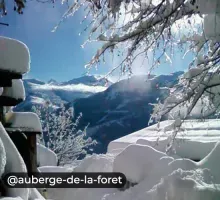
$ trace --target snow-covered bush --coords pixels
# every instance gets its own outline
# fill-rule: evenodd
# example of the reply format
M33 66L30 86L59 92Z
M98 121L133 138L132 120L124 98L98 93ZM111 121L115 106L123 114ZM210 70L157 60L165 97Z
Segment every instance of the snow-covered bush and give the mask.
M77 127L81 116L82 115L78 116L76 120L74 120L74 114L72 108L66 109L62 104L60 109L55 109L51 107L49 101L45 105L41 106L42 105L33 107L33 111L40 117L43 129L43 135L38 142L44 143L43 144L57 154L58 161L58 165L62 165L67 164L72 162L76 159L79 158L87 153L86 149L91 146L96 144L96 142L86 135L86 126L84 130L79 130Z

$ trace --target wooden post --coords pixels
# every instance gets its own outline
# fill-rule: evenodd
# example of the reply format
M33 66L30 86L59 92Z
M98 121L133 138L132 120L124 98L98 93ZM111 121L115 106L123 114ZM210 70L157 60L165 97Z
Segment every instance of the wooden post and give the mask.
M30 166L27 166L28 170L28 173L31 174L33 172L37 172L37 143L36 134L34 133L28 133L26 134L28 143L28 147L30 158Z
M11 132L7 131L10 137L17 148L23 159L26 165L27 169L28 175L30 175L35 172L38 172L37 167L37 142L36 135L41 133L35 132L27 132L13 131Z
M2 124L3 126L5 121L4 110L4 106L0 106L0 121Z

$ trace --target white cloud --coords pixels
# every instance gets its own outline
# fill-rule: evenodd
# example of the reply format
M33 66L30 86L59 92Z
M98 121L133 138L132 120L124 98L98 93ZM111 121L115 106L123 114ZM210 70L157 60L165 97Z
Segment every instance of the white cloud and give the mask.
M68 91L83 92L87 92L94 93L101 92L107 89L107 87L99 86L90 86L82 84L67 85L63 86L49 85L50 84L41 85L37 85L33 84L34 89L39 90L63 90Z

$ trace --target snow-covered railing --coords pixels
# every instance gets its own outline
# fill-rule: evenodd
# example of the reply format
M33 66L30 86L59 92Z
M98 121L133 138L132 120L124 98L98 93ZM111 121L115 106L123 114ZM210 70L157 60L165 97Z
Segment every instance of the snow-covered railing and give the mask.
M12 80L15 79L21 79L23 74L27 73L29 71L30 67L30 56L29 51L26 45L23 43L19 41L9 38L4 37L0 37L0 86L3 87L11 87L12 85Z
M22 80L12 80L12 87L5 87L1 96L0 97L0 106L14 106L25 100L25 91L24 87L23 82Z
M9 131L13 131L30 132L41 133L42 131L42 127L39 118L35 113L27 112L8 112L10 113L6 113L5 117L6 129Z
M42 127L40 121L38 117L35 113L27 112L10 112L5 114L5 128L7 132L18 149L24 160L27 167L29 173L36 172L37 170L37 139L36 135L42 133Z
M0 37L0 70L7 71L12 73L21 75L26 73L29 71L30 67L30 56L29 51L26 45L23 43L17 40L5 37Z

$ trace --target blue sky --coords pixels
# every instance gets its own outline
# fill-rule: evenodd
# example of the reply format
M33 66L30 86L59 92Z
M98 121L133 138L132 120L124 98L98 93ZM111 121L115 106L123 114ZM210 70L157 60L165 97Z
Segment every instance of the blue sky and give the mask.
M69 80L73 78L82 76L86 71L84 66L89 60L95 52L99 45L93 44L83 49L80 47L86 39L86 33L80 36L78 35L83 29L84 25L80 25L80 21L82 20L84 13L82 12L77 13L74 17L70 17L63 22L56 32L50 32L57 23L67 8L66 5L61 5L58 0L53 9L53 4L44 4L33 1L28 1L27 6L24 11L24 15L18 15L13 9L13 5L8 4L7 7L8 15L0 19L0 22L9 23L9 26L0 26L0 35L17 39L22 41L29 47L31 55L31 70L26 77L35 78L46 81L52 78L61 81ZM187 64L185 63L189 61L188 57L184 63L179 53L175 58L172 66L164 65L159 68L155 73L168 73L185 69ZM99 67L98 70L92 70L91 73L100 74L104 74L109 71L113 64L108 62L107 64ZM142 69L138 68L134 73L147 73L147 68ZM139 64L138 60L135 67Z

